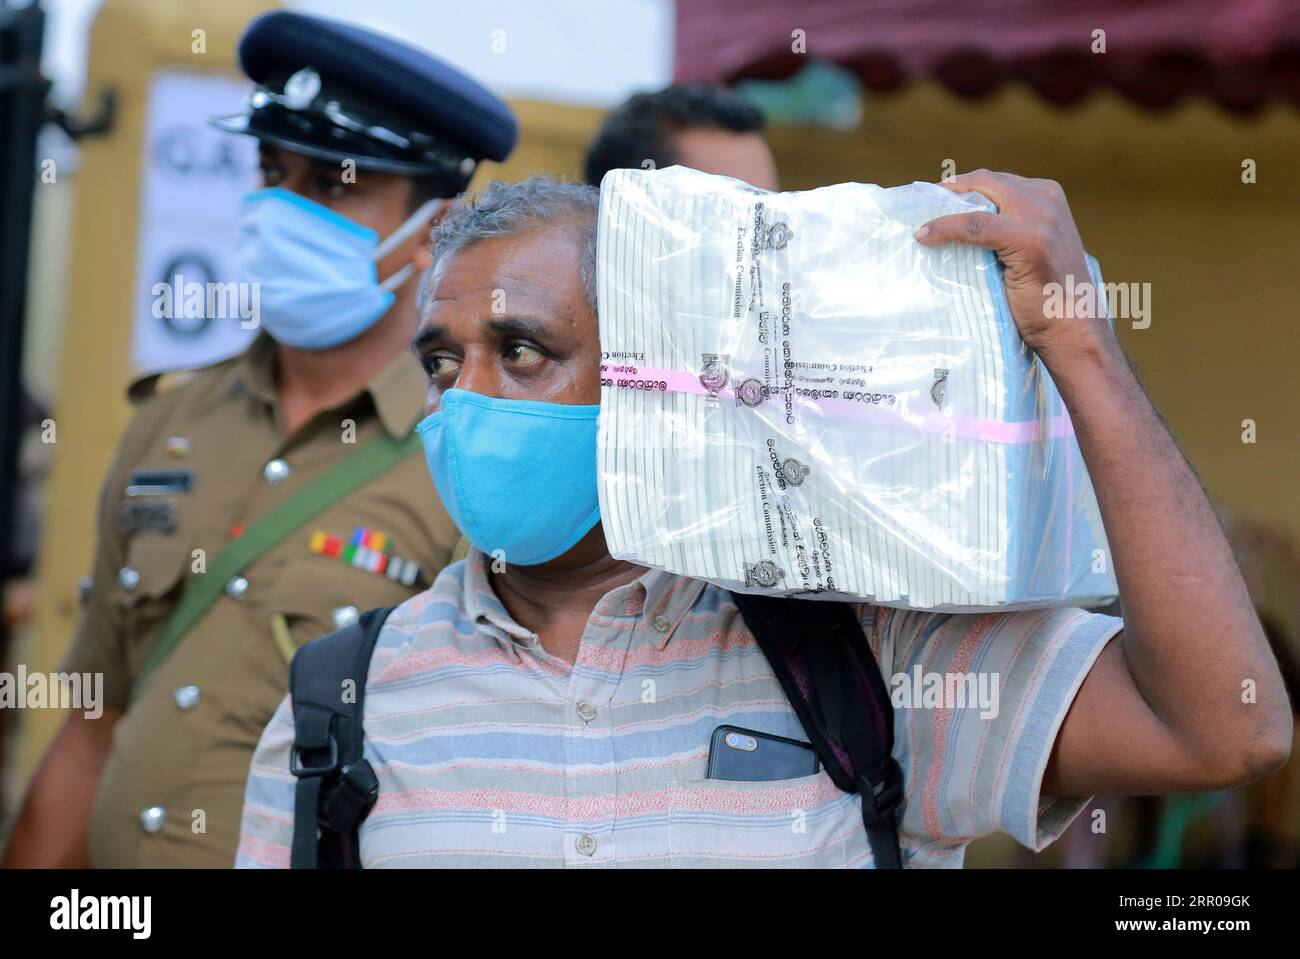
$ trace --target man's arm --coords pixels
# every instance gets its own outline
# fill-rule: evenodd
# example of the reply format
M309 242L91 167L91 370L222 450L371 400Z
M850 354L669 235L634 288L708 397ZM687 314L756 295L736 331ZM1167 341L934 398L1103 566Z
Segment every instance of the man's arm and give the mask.
M1076 287L1089 281L1082 246L1061 188L1053 182L979 171L944 184L958 193L977 190L997 204L999 213L970 213L938 218L917 232L921 244L971 243L995 250L1004 265L1009 304L1022 337L1048 368L1066 404L1097 495L1123 604L1125 628L1103 651L1082 686L1058 734L1042 788L1044 794L1067 795L1186 792L1244 783L1278 768L1290 753L1292 724L1283 682L1222 529L1199 483L1132 372L1105 317L1045 317L1046 286L1074 276Z
M4 868L89 868L89 823L103 770L110 753L113 728L123 712L106 706L99 717L89 720L80 710L70 713L35 773L1 863Z
M123 611L112 595L120 569L126 564L127 544L119 518L120 501L129 470L152 440L165 407L159 401L142 408L125 431L100 490L95 551L91 571L91 585L68 650L57 672L99 675L102 680L101 696L102 716L88 720L80 710L70 713L37 768L3 857L4 866L88 866L90 819L105 764L111 752L112 730L125 711L130 689L130 677L126 662Z

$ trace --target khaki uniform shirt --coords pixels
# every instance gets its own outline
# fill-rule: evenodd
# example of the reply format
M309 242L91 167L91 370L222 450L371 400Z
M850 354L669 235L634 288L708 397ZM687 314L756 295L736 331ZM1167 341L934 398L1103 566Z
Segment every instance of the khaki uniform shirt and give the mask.
M273 343L263 335L242 355L197 373L187 383L145 398L124 435L102 491L93 583L63 671L103 672L105 705L129 709L118 724L91 822L91 862L96 867L232 866L245 784L254 747L288 687L288 662L296 646L345 624L359 611L403 601L431 583L456 548L459 534L443 508L418 451L327 508L256 559L233 579L131 701L131 689L187 582L211 564L242 527L269 512L381 431L402 440L419 420L426 387L423 374L410 356L399 356L349 403L319 414L290 436L283 427L273 380ZM410 585L319 550L327 536L350 544L358 529L383 536L390 556L419 566L419 577ZM152 493L139 489L146 471L191 470L191 490Z

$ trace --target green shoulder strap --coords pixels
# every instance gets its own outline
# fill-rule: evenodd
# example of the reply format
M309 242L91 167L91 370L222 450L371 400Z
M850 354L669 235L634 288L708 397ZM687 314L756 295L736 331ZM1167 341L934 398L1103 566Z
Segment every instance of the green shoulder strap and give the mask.
M177 606L163 628L133 688L132 701L136 698L148 679L173 651L189 629L197 623L224 589L228 580L313 517L400 461L420 446L419 436L414 432L403 440L396 440L386 433L374 437L271 511L248 525L242 536L228 545L209 566L206 572L193 578L187 586Z

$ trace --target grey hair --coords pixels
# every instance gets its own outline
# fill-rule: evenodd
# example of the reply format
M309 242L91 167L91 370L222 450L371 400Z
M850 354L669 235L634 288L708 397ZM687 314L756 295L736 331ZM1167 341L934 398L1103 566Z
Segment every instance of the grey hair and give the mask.
M433 264L421 280L418 302L420 313L424 314L435 271L440 260L450 254L483 239L515 235L542 223L566 221L581 230L581 277L587 302L594 312L596 308L596 238L600 191L595 187L564 181L548 175L535 175L519 182L492 181L478 193L461 197L430 232L430 248Z

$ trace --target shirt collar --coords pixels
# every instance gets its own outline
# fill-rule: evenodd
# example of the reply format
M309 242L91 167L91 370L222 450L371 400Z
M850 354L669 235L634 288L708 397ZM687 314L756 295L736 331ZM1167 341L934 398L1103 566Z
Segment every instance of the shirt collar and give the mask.
M396 356L353 398L342 405L350 406L362 396L368 396L385 431L398 440L404 440L423 416L423 406L427 386L425 376L416 361L404 349ZM267 405L274 407L279 403L275 383L275 341L262 331L232 367L228 375L230 388L242 388Z
M274 359L275 343L265 332L259 333L231 368L228 375L229 387L233 390L242 389L267 405L274 406L278 403L274 383Z
M492 588L488 575L487 555L471 545L466 555L462 603L469 618L478 625L489 625L488 631L506 650L514 652L514 639L528 644L538 641L537 634L516 623Z
M625 599L622 608L605 609L606 614L640 617L656 637L656 645L661 649L666 646L678 626L694 606L706 584L702 581L648 568L636 581L614 590L601 599L600 606L608 606L618 593L624 593ZM528 644L537 641L537 635L516 622L493 590L488 574L488 556L472 545L467 553L462 602L467 614L477 624L496 628L487 630L504 646L513 648L512 638Z

